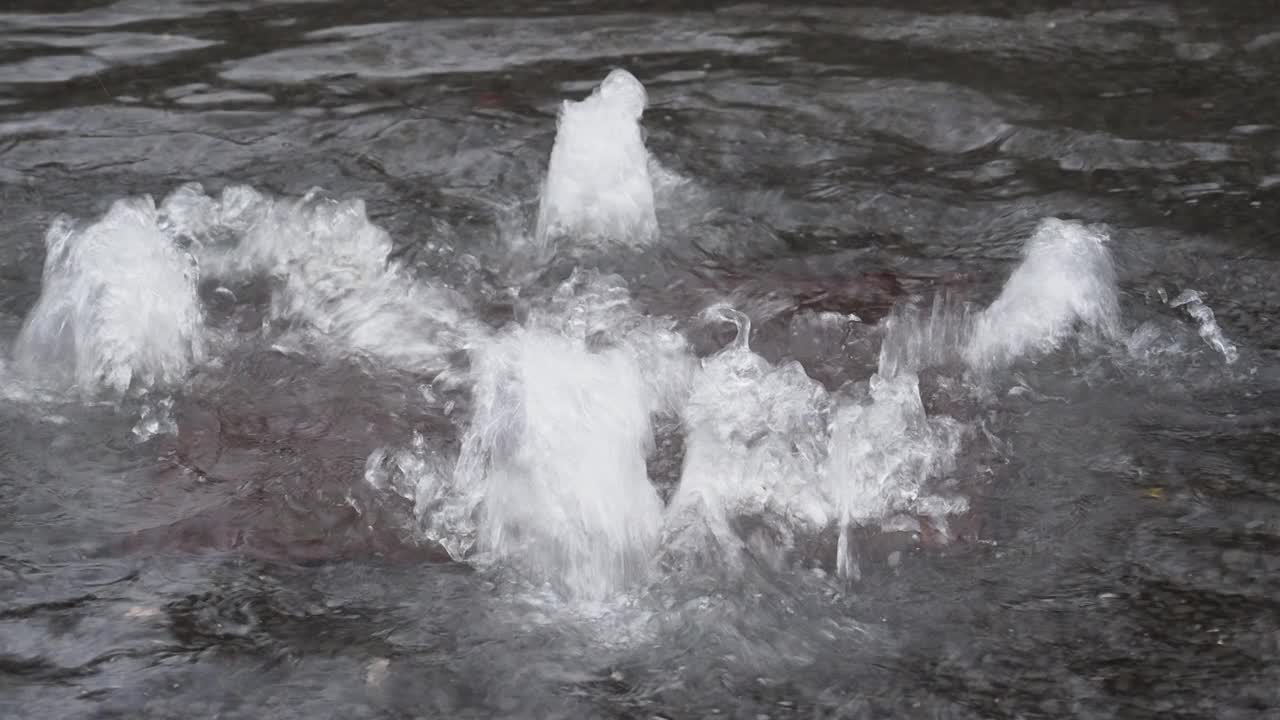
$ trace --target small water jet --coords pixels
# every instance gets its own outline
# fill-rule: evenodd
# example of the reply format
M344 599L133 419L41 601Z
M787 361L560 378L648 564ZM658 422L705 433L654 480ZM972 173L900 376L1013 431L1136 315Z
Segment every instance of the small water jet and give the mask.
M28 316L15 347L17 366L26 373L92 394L102 391L122 393L132 388L178 384L204 355L203 314L197 294L199 269L191 255L176 246L160 228L158 212L150 196L117 200L98 221L81 227L65 215L55 220L45 236L46 254L40 298Z
M536 233L537 242L545 248L562 241L584 246L646 247L655 241L659 234L647 153L639 121L648 101L644 86L629 72L619 69L612 71L588 98L578 102L564 101L560 110L557 133L540 199Z
M1042 220L1025 245L1023 260L1007 281L999 297L975 319L973 331L964 350L964 358L975 369L986 371L1006 366L1027 354L1049 352L1071 337L1082 332L1102 340L1116 340L1120 333L1119 303L1115 269L1107 245L1110 238L1100 229L1054 218Z
M442 543L456 559L512 567L531 580L552 584L565 596L578 600L598 600L634 586L646 577L659 537L663 505L647 474L646 457L653 449L652 417L681 404L688 357L682 338L660 322L634 313L624 287L608 279L574 274L547 301L529 311L523 325L514 325L471 348L473 411L453 474L427 472L417 477L416 503L427 534ZM397 461L401 469L418 466L411 456Z

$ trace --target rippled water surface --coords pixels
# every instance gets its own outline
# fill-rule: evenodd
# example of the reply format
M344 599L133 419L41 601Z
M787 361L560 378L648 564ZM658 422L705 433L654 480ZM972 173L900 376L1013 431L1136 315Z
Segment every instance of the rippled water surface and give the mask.
M1270 3L940 2L799 4L238 0L10 1L0 17L0 717L71 718L1266 718L1280 711L1280 89L1280 18Z

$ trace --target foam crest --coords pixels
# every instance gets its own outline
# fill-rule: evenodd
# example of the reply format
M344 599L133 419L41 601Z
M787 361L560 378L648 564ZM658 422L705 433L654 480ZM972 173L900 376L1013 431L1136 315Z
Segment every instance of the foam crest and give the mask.
M394 247L388 233L368 219L363 200L331 200L314 191L299 199L275 199L244 186L227 187L216 200L204 195L199 186L184 186L167 198L163 210L169 232L190 239L207 274L232 282L265 275L276 279L270 317L304 329L311 338L324 338L324 346L339 353L353 352L405 369L427 372L439 371L447 367L446 355L462 346L470 334L481 330L465 313L465 304L459 295L439 285L423 282L389 258Z
M540 201L536 234L539 243L547 247L566 237L576 244L640 247L651 244L659 235L648 159L639 122L648 100L643 85L625 69L612 71L590 96L579 102L565 101L560 110L557 132Z
M680 484L669 506L666 530L671 550L703 553L708 542L722 550L736 543L729 522L742 515L781 517L786 524L797 523L807 527L823 527L829 518L817 482L825 453L827 392L795 362L774 366L749 348L750 323L745 315L724 304L708 309L706 318L735 323L739 331L733 343L704 361L683 416L687 430L685 459Z
M30 313L14 348L17 365L25 372L86 392L107 391L122 393L132 388L176 384L185 378L192 366L204 357L203 317L197 294L198 268L190 255L176 246L160 228L158 212L150 197L117 200L100 220L81 227L65 216L55 221L46 234L46 254L40 298Z
M1114 267L1107 247L1108 237L1100 230L1072 222L1051 218L1041 222L1033 236L1026 243L1023 260L1006 283L999 297L976 318L972 334L964 350L964 357L972 367L983 370L1005 366L1028 354L1051 351L1067 339L1082 331L1100 338L1116 339L1120 329L1118 294Z

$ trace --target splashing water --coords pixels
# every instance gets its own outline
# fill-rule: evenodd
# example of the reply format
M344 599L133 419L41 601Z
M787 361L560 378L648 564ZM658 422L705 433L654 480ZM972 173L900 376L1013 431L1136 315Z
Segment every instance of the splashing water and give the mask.
M1006 283L999 297L975 319L973 331L964 350L965 360L977 370L990 370L1005 366L1028 354L1051 351L1082 329L1104 339L1117 339L1120 333L1118 294L1114 267L1107 247L1108 237L1100 230L1072 222L1050 218L1042 221L1024 247L1024 259Z
M892 377L872 376L864 397L840 407L833 418L826 476L829 495L842 524L837 554L837 568L841 575L857 577L859 573L848 547L848 527L881 521L900 512L943 516L966 511L967 505L961 497L949 502L924 493L927 479L951 469L963 436L964 427L950 417L927 417L920 395L917 377L909 372Z
M625 69L612 71L589 97L579 102L565 101L561 107L556 136L541 197L536 234L537 242L544 247L566 238L576 243L645 247L657 239L659 232L647 155L639 122L648 100L644 86Z
M899 305L881 322L885 331L878 358L878 375L889 378L904 374L917 374L925 368L941 366L957 358L972 335L974 318L968 305L960 303L948 293L935 296L927 314L910 305Z
M729 522L740 515L779 517L784 525L796 523L809 528L822 528L829 518L817 484L825 448L828 393L794 361L776 367L749 349L750 322L747 316L725 305L714 305L703 314L706 318L734 323L738 331L733 343L704 361L683 416L687 431L685 459L679 486L668 509L666 531L668 550L694 556L713 550L716 557L732 564L736 554L729 552L737 543Z
M847 531L850 526L884 522L909 514L929 516L943 527L946 516L966 512L968 502L962 497L948 498L927 494L927 481L952 470L966 432L965 426L949 416L928 417L920 395L918 373L925 368L941 366L958 357L974 370L988 372L1008 365L1029 354L1052 351L1069 338L1084 332L1109 340L1120 336L1118 293L1114 269L1103 232L1052 218L1042 221L1025 246L1023 261L1014 271L994 303L976 316L948 295L937 296L927 313L899 306L884 322L886 333L880 351L879 368L857 400L841 405L833 416L826 472L827 491L842 525L837 548L837 570L843 577L861 576Z
M1168 303L1173 308L1182 307L1192 319L1197 322L1200 337L1210 346L1223 356L1227 364L1233 364L1237 361L1239 353L1234 344L1225 337L1216 321L1213 310L1203 302L1201 294L1195 290L1187 289Z
M959 358L980 372L999 368L1028 353L1049 351L1081 328L1112 337L1119 325L1114 272L1103 234L1074 223L1046 219L1027 242L1023 259L992 306L976 316L949 296L938 296L927 313L901 306L885 320L877 374L833 396L796 361L775 365L751 350L749 318L724 303L710 308L703 318L735 324L735 341L698 365L673 320L638 314L623 278L580 269L548 296L529 298L521 322L496 333L471 319L463 300L444 287L421 282L391 258L392 239L368 218L362 200L335 201L314 190L300 199L274 198L245 186L229 186L215 199L193 184L178 188L157 211L151 203L134 212L153 255L187 260L183 286L200 328L195 260L206 276L230 284L265 276L274 280L270 317L330 352L353 353L414 371L440 372L454 349L469 349L472 414L456 461L417 435L411 449L375 451L364 472L371 486L412 501L422 535L442 545L455 559L510 566L577 599L602 599L643 580L660 548L675 556L734 562L743 543L733 521L754 516L785 536L793 529L820 532L836 523L841 529L836 565L844 576L860 574L847 529L914 515L941 517L966 510L965 500L931 496L927 483L952 468L966 430L960 422L926 414L916 374ZM658 234L650 174L661 169L646 154L638 122L647 102L643 86L625 71L614 71L586 101L564 103L542 195L536 237L546 247L561 241L647 246ZM686 432L681 482L666 511L645 469L653 445L653 417L678 416ZM114 207L99 235L133 217ZM159 415L142 419L140 434L156 432L163 424Z
M625 290L604 279L574 276L559 289L549 304L530 313L528 322L479 343L472 350L474 413L452 478L429 477L417 497L434 509L426 521L432 532L454 536L445 547L465 551L474 536L477 562L500 562L520 569L534 580L552 583L569 596L581 600L600 599L634 584L645 576L658 540L663 505L648 477L645 460L653 445L651 416L679 402L681 359L687 356L682 339L630 310Z
M651 446L649 402L636 358L621 348L592 353L581 340L538 329L520 328L485 344L474 356L476 410L457 468L459 487L482 499L480 522L480 550L523 567L537 579L559 583L573 596L598 599L640 577L656 542L662 505L646 474L645 457Z
M131 388L178 384L204 355L203 315L197 294L198 267L190 255L176 247L160 228L158 212L150 196L118 200L98 222L79 228L69 217L58 218L46 233L46 255L40 298L28 317L14 350L18 367L25 372L89 394L101 391L123 393Z
M686 339L677 329L675 320L640 314L634 309L629 288L620 275L603 275L596 271L576 269L546 302L534 304L530 311L529 324L582 340L591 347L625 347L638 362L653 414L678 414L687 400L696 364L689 352Z
M926 313L912 307L898 307L884 322L885 336L881 346L878 371L854 401L840 404L832 419L825 474L826 493L841 524L837 550L837 571L843 576L857 578L861 574L848 530L850 526L886 523L913 515L930 517L937 527L945 527L946 517L968 511L966 499L928 494L928 481L952 471L967 429L952 417L927 415L920 394L918 373L925 368L943 366L956 357L978 372L991 372L1031 353L1048 352L1082 331L1104 338L1117 338L1120 326L1115 272L1102 233L1074 223L1047 218L1026 243L1024 257L995 301L977 316L949 295L938 295Z
M460 296L444 288L419 281L408 270L389 260L393 245L386 231L369 221L362 199L339 201L323 197L317 189L296 200L270 198L247 186L226 187L217 201L205 195L199 185L188 185L172 193L162 208L171 234L191 239L206 274L232 283L263 274L278 280L271 306L271 318L286 321L310 331L310 338L323 338L322 347L338 354L354 353L409 370L435 373L447 367L446 355L462 346L467 336L481 329L467 316Z
M386 232L368 220L363 202L326 200L316 190L297 200L277 200L246 186L227 186L217 199L206 195L199 184L187 184L172 192L157 209L150 197L121 199L98 221L82 228L66 217L57 219L46 235L47 253L40 299L30 313L15 346L16 367L27 374L89 393L178 384L206 356L208 341L198 289L201 277L234 283L265 275L275 280L270 317L303 332L304 339L332 354L366 356L402 369L435 373L448 367L447 356L484 329L470 318L460 297L448 289L420 281L389 258L393 246Z

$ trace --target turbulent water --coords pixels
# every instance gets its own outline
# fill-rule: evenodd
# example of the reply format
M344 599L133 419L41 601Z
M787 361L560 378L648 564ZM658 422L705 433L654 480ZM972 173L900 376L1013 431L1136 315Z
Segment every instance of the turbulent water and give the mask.
M905 4L383 3L310 0L18 3L0 17L0 717L119 718L1266 718L1280 710L1280 289L1280 91L1280 24L1269 4L909 2Z

